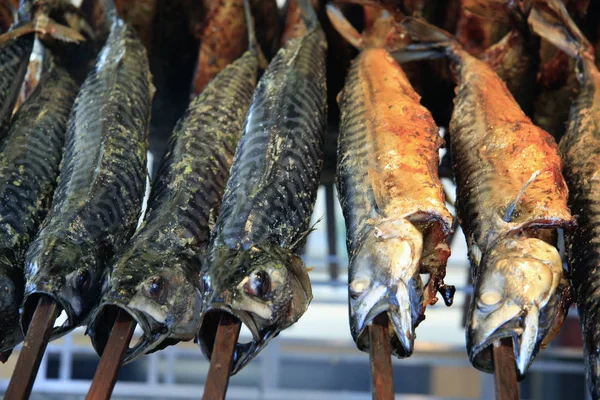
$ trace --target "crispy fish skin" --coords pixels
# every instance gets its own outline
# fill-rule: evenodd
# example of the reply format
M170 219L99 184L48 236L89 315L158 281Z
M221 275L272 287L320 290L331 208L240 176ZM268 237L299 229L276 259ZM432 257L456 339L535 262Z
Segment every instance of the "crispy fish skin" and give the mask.
M84 82L69 119L59 184L54 194L51 210L45 220L41 230L27 252L25 263L26 284L22 326L25 332L40 295L50 295L66 313L68 318L63 325L54 329L53 337L67 332L84 322L89 313L99 300L101 279L107 261L132 235L138 220L145 187L146 169L146 156L152 87L145 49L132 30L121 20L114 17L111 33L93 68Z
M66 72L60 66L52 65L49 70L44 72L41 83L15 115L5 138L0 148L0 284L1 292L0 311L3 317L3 322L0 327L0 351L11 349L23 339L19 322L19 309L21 305L25 283L23 273L23 259L28 246L33 239L50 205L59 170L68 118L78 87Z
M558 251L555 246L555 230L559 228L573 228L576 224L567 207L568 190L561 172L562 166L556 143L548 133L535 126L519 107L506 86L490 66L470 55L447 33L412 19L408 19L402 24L416 40L430 43L428 47L442 50L456 63L457 91L450 127L457 187L457 207L459 219L467 240L475 290L469 313L467 332L467 348L472 364L478 369L489 372L493 370L490 347L493 340L504 337L513 337L517 368L520 376L524 375L540 345L547 342L561 325L568 307L568 286Z
M204 28L200 36L200 47L196 66L196 70L194 74L192 91L193 95L198 95L214 77L225 67L241 56L248 47L248 38L244 10L244 0L225 0L217 2L209 0L205 2L206 14Z
M312 297L312 293L307 270L298 254L299 248L309 231L309 225L320 177L326 128L326 108L325 59L327 45L313 9L307 0L300 0L304 11L307 34L303 37L289 40L277 54L262 77L255 92L236 154L220 211L211 240L211 246L204 267L205 305L198 340L205 354L210 357L216 329L212 311L223 311L235 314L250 330L254 338L250 343L236 346L233 373L237 372L252 359L278 333L294 323L304 314Z
M580 90L570 110L569 123L565 134L560 142L560 148L564 163L564 175L570 191L569 204L573 213L578 216L578 229L565 235L566 240L567 259L583 332L586 374L588 386L593 399L600 399L600 376L599 365L600 337L598 311L600 304L597 291L600 280L600 254L598 244L600 236L600 227L598 223L600 216L600 184L597 179L600 169L600 73L595 64L594 49L579 30L562 4L552 1L536 3L530 18L530 24L543 37L557 46L576 61L576 72L580 85Z
M436 289L443 283L446 261L450 254L448 239L452 224L452 217L446 208L443 189L437 173L439 161L438 150L444 145L431 114L420 103L419 98L401 68L385 49L364 49L353 64L346 79L346 85L339 98L342 113L338 146L337 187L347 226L347 242L350 259L349 270L349 294L351 329L354 340L361 350L368 351L369 345L365 327L381 312L387 312L390 322L392 353L400 358L412 354L415 327L420 321L426 304L435 302ZM423 296L423 287L419 273L430 273L432 290Z
M97 352L102 355L113 323L107 323L115 306L125 310L134 318L144 331L143 339L125 353L124 362L130 362L140 355L158 350L170 344L194 338L198 325L201 306L201 295L197 286L201 268L199 255L204 254L209 240L210 229L218 212L236 148L257 79L258 53L256 49L250 49L239 59L219 73L190 105L175 129L169 145L153 183L145 220L127 246L121 251L109 271L107 287L104 292L101 304L91 319L88 331Z

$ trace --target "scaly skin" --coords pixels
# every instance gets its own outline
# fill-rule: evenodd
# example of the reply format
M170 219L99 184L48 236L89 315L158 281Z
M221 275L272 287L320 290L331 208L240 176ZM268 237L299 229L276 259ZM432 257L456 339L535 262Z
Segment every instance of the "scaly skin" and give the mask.
M114 19L110 35L93 68L83 84L69 120L62 169L50 212L35 240L28 250L25 265L26 286L22 325L25 332L40 295L50 295L67 314L67 321L60 327L54 328L53 337L67 332L84 322L99 300L101 280L107 261L132 235L138 220L145 187L147 142L152 88L145 49L131 28L118 19Z
M197 286L200 270L200 255L204 254L209 240L210 229L218 212L237 144L256 83L258 64L258 52L253 49L218 74L192 103L176 127L169 146L154 180L145 220L128 245L121 251L110 269L101 304L92 318L88 331L95 349L102 355L114 320L109 320L111 311L115 306L126 310L144 330L144 336L136 346L127 350L124 362L132 361L139 355L161 349L167 345L194 338L198 325L201 308L201 299Z
M192 94L197 96L212 79L225 67L241 56L248 47L248 29L245 21L244 6L244 0L228 0L218 1L206 0L205 5L206 14L203 30L200 34L200 47L193 82Z
M23 339L19 322L19 308L23 299L24 280L23 273L23 264L25 252L33 239L50 205L58 174L68 118L78 87L62 68L52 65L50 70L45 72L40 84L16 114L0 149L0 284L2 295L0 303L0 311L3 317L3 322L0 328L0 351L11 349Z
M338 148L338 166L337 183L347 228L347 242L350 261L349 269L350 313L352 335L360 349L367 351L369 347L366 328L379 313L387 312L390 322L392 353L400 357L409 356L413 351L414 328L422 320L425 306L435 302L436 291L443 283L446 261L450 254L448 239L453 219L446 208L442 186L437 174L438 152L443 143L431 114L419 103L419 98L401 69L385 49L365 49L355 60L346 79L346 85L339 98L342 115ZM430 273L430 281L425 297L419 273Z
M219 310L232 313L246 324L252 333L253 339L249 344L236 346L233 367L235 373L252 359L279 332L296 322L304 313L312 297L311 287L306 269L298 254L299 249L309 230L310 217L313 209L321 171L326 122L325 37L307 0L302 0L307 34L300 38L289 40L272 61L259 83L255 92L234 161L221 208L213 233L210 250L204 267L205 308L198 339L205 353L210 357L216 331L211 311Z

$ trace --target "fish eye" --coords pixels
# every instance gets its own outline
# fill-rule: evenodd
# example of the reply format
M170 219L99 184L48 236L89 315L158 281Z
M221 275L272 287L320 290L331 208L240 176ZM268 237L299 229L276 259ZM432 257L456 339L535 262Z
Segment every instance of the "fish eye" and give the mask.
M163 278L160 276L155 276L149 279L148 291L149 295L155 299L159 299L163 296L165 289L165 284Z
M264 298L268 296L271 290L271 284L269 276L267 272L263 270L261 270L252 273L249 280L245 283L244 287L244 291L249 294L257 297Z
M85 270L80 270L75 278L75 283L76 289L80 292L86 291L89 287L90 279L90 275L89 271L84 269Z

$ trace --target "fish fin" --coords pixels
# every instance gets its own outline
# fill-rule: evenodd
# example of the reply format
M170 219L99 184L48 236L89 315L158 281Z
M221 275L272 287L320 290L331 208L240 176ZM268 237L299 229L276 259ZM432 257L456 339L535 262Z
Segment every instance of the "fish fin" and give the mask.
M507 207L503 216L503 220L508 223L513 219L514 213L519 202L527 189L536 178L541 174L542 170L538 170L533 173L529 179L523 186L515 198Z
M593 46L588 41L572 19L563 3L558 0L535 0L534 4L528 19L529 24L533 30L540 36L553 44L566 53L573 57L581 57L584 55L593 58L594 50Z
M317 14L314 8L311 0L292 0L296 1L297 5L301 10L301 16L304 23L307 31L309 31L319 26L320 26Z
M377 209L382 212L389 201L389 195L386 193L383 181L380 175L373 168L369 168L368 171L369 182L370 182L374 199Z
M363 47L363 39L361 35L346 18L338 7L331 3L326 4L326 12L330 22L339 34L354 47L360 51Z
M317 225L323 220L323 216L319 217L315 223L304 232L300 233L299 238L294 241L290 247L293 249L297 248L312 232L316 230L316 225Z
M4 45L4 44L21 36L27 35L35 32L35 23L31 21L8 31L0 36L0 46Z
M244 0L244 12L247 26L248 30L248 47L250 51L256 51L258 56L259 66L262 69L266 69L268 66L268 61L264 54L260 45L256 37L255 30L255 24L250 5L248 0Z
M393 57L400 62L404 62L423 59L431 59L445 56L447 49L457 43L451 34L421 19L411 17L407 17L401 21L399 25L410 37L412 43L397 51L393 52Z
M60 24L50 18L44 18L42 19L38 19L35 24L37 33L50 36L56 39L64 42L73 43L79 43L85 41L85 38L77 31L69 27Z

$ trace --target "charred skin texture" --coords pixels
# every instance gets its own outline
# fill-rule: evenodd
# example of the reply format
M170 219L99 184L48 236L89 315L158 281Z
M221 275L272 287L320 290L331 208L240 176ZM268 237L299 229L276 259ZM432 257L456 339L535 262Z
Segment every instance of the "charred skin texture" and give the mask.
M491 66L498 75L505 83L522 110L528 115L532 115L537 73L539 68L539 38L531 33L528 28L525 14L515 2L507 4L508 0L503 0L501 5L505 6L504 14L508 15L513 27L501 40L484 51L480 58Z
M255 23L256 34L257 40L260 45L263 52L269 61L275 55L279 47L279 36L280 32L279 21L279 10L276 0L250 0L250 4Z
M120 17L134 28L149 54L150 54L152 46L153 25L155 16L157 11L157 0L138 0L134 1L120 0L114 0L117 13Z
M571 107L567 131L559 144L564 163L564 174L570 191L569 204L573 213L578 216L578 229L566 235L568 264L583 331L586 373L588 386L594 399L600 398L600 332L598 328L600 321L598 312L600 305L597 291L600 280L600 249L598 242L600 235L600 183L597 179L600 173L600 73L595 65L594 49L579 30L561 3L552 1L536 3L530 18L531 25L541 36L558 47L576 61L577 69L576 74L581 86L579 93Z
M205 5L206 13L204 27L200 35L200 46L194 75L192 92L194 96L200 93L213 78L224 68L240 57L248 47L248 29L245 21L244 6L244 0L228 0L218 1L206 0Z
M65 311L68 318L62 326L54 328L53 337L63 334L83 323L99 300L101 280L107 261L132 235L138 220L145 187L147 142L151 100L153 91L145 50L132 29L115 17L108 40L98 56L96 64L84 82L69 118L65 149L58 186L54 194L51 210L45 220L39 233L27 252L25 266L26 283L22 327L26 331L40 295L48 295Z
M430 49L437 47L446 53L456 64L457 90L450 128L453 150L454 169L457 185L457 207L459 219L467 240L475 287L467 325L467 348L472 364L478 369L489 372L493 370L490 345L498 338L512 337L519 374L522 378L539 347L549 341L561 325L568 307L569 287L555 243L555 229L572 228L575 224L567 206L568 189L561 173L562 165L555 142L549 134L533 124L520 108L498 75L485 63L470 55L448 34L415 20L406 20L403 25L417 41L430 42Z
M44 74L40 85L15 115L0 149L0 291L0 309L3 319L0 329L0 351L10 350L22 340L22 334L19 322L19 309L22 303L25 284L23 269L24 256L28 246L35 236L50 205L59 170L68 118L78 87L62 68L54 65Z
M450 254L448 239L452 224L452 217L446 209L443 189L437 174L438 152L443 143L431 114L419 103L419 98L401 68L385 49L365 49L355 60L346 79L347 83L339 98L342 115L338 145L338 166L337 183L347 228L347 243L350 260L349 271L349 296L351 329L354 340L362 351L369 351L367 327L378 314L387 312L390 323L390 339L393 354L399 357L407 357L412 353L415 327L422 320L426 305L435 303L437 289L442 290L446 261ZM420 273L429 274L430 280L424 293Z
M319 183L325 136L326 118L325 56L327 47L324 34L308 1L300 0L304 11L307 35L289 40L272 61L259 83L255 92L234 161L221 208L211 240L211 247L203 268L204 274L205 307L198 338L204 353L210 358L216 329L212 311L223 311L231 313L241 320L251 331L253 338L250 343L236 346L232 373L239 371L277 334L294 323L304 314L313 296L307 269L297 253L309 231L309 225Z
M101 305L92 318L88 332L98 353L103 354L118 307L127 311L144 331L142 339L125 354L124 362L132 361L139 355L155 351L182 340L192 340L197 330L201 308L201 295L197 286L200 274L200 255L204 255L209 239L210 231L218 212L237 144L256 83L258 66L258 52L251 48L242 57L219 73L189 107L175 129L167 152L154 180L145 220L128 245L119 254L109 272L107 288L104 292Z

